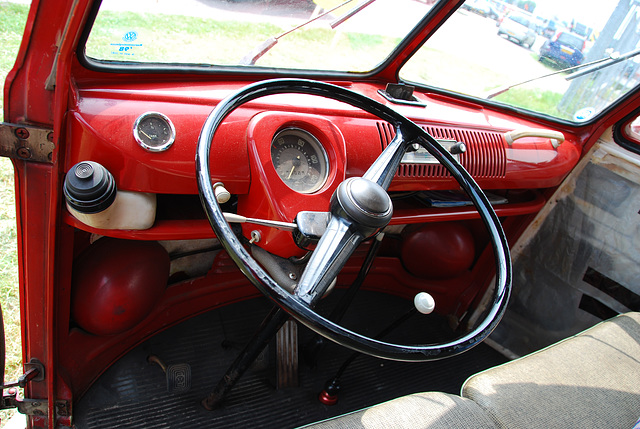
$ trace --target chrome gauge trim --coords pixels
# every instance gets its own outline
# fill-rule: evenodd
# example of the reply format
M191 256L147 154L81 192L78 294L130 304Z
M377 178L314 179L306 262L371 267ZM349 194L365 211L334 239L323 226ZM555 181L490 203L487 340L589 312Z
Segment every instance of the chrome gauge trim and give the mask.
M270 149L272 165L280 178L290 189L303 194L311 194L322 188L326 183L329 173L329 162L325 148L314 135L303 129L294 127L290 127L281 130L273 137Z
M175 127L169 117L159 112L150 111L142 114L136 120L133 127L133 135L135 140L141 147L150 152L160 152L165 151L174 143L176 135ZM148 130L154 130L153 134Z

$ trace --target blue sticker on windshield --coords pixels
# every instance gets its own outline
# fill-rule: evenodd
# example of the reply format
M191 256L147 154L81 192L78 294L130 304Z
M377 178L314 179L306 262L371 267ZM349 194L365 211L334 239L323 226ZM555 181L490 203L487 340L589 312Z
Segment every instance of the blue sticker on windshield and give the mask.
M138 35L136 31L127 31L122 37L122 41L127 43L109 43L112 48L111 55L117 55L134 56L137 49L143 45L140 43L131 43L138 39Z
M595 108L593 107L589 107L578 110L574 115L574 120L578 122L581 122L586 121L592 117L596 112Z
M137 38L137 33L134 31L128 31L122 38L122 40L126 42L132 42L136 40Z

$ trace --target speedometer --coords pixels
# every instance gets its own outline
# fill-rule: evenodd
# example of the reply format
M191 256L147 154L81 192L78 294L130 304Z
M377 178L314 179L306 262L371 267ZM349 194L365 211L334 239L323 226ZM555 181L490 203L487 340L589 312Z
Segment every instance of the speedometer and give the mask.
M322 145L313 135L299 128L287 128L277 133L273 139L271 146L271 157L273 165L279 176L288 187L295 191L302 193L312 193L320 189L326 181L328 174L328 161L326 153Z

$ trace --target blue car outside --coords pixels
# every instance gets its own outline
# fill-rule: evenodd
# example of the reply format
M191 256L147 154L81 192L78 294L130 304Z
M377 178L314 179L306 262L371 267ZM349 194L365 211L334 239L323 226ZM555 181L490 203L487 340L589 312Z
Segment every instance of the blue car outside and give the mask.
M562 67L571 66L571 67L579 65L582 63L584 56L583 52L585 47L585 39L581 36L574 33L561 31L557 33L553 39L546 41L540 49L540 61L547 59L557 64Z

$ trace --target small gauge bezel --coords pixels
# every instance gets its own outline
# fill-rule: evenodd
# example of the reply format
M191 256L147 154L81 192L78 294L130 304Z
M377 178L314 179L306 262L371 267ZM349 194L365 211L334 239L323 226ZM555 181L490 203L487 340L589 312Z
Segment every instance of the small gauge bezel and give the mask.
M159 112L150 111L142 114L136 120L133 127L133 136L137 143L144 149L150 152L161 152L165 151L171 147L175 140L176 134L175 127L169 117ZM145 142L141 137L139 132L142 122L150 118L156 118L165 123L165 124L170 130L169 138L160 145L151 145Z
M294 191L303 194L312 194L322 189L327 182L330 171L329 158L325 148L318 138L308 131L297 127L287 127L277 132L271 140L270 151L271 161L277 175L285 185ZM314 152L319 155L320 170L319 168L320 178L313 186L308 189L301 190L293 188L290 184L277 173L277 166L273 157L272 149L278 138L282 137L283 135L292 136L304 139L306 141L314 148Z

